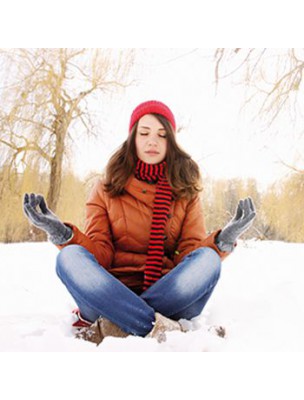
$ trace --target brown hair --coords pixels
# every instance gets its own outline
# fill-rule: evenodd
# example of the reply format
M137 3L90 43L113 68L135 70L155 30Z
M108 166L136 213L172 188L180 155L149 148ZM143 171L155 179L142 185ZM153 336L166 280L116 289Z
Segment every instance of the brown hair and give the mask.
M169 182L172 187L174 195L178 198L186 197L190 199L202 190L200 172L197 163L177 144L174 132L171 125L167 119L161 115L157 114L153 114L166 130L168 143L166 158L165 158L168 167L167 176ZM107 192L113 197L124 194L124 188L130 176L134 173L137 160L135 143L135 139L138 123L138 121L133 127L129 137L113 155L110 159L106 167L104 187Z

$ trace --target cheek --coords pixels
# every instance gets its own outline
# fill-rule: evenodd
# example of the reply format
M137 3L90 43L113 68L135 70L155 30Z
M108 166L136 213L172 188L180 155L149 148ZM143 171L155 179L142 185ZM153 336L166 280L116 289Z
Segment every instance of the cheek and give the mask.
M164 141L162 148L164 153L166 154L168 145L168 142L166 141Z
M135 140L135 148L137 153L140 151L141 147L141 143L139 139L138 140L138 136Z

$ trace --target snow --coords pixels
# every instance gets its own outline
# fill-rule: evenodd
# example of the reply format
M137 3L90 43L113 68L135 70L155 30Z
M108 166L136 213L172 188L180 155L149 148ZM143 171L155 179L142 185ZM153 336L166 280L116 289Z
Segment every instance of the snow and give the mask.
M190 329L187 333L177 332L168 332L166 342L160 344L154 339L150 339L130 336L123 339L110 337L105 339L100 346L74 338L73 317L71 311L76 305L55 273L55 259L58 252L57 248L49 243L0 244L0 352L41 352L182 352L233 352L264 351L268 352L281 351L304 351L304 322L303 315L304 293L304 271L303 267L304 251L304 244L251 240L246 242L240 241L235 251L223 262L221 278L209 302L201 315L189 322L183 321ZM227 335L223 338L216 335L214 326L224 326Z

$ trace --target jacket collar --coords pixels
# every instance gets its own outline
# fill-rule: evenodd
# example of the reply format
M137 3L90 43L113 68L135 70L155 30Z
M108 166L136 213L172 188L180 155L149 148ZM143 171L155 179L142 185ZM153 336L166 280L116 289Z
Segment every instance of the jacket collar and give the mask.
M130 195L140 201L152 207L154 203L154 200L156 188L156 184L150 184L146 182L137 180L134 175L132 175L127 182L125 186L125 191Z

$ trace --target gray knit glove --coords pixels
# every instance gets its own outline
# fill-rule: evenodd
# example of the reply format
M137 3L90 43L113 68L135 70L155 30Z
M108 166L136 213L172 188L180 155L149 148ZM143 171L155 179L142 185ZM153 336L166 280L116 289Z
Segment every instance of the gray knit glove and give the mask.
M247 198L239 201L237 208L236 213L234 217L223 229L217 236L215 242L220 251L226 251L231 252L234 248L234 244L237 238L247 230L251 226L256 215L256 211L253 202L251 198Z
M62 223L55 214L50 211L47 206L44 197L41 195L32 193L28 196L27 192L24 196L23 209L25 214L31 223L40 229L44 230L48 235L49 240L54 244L58 245L63 244L70 240L73 236L73 232L71 228ZM41 212L35 208L39 205Z

